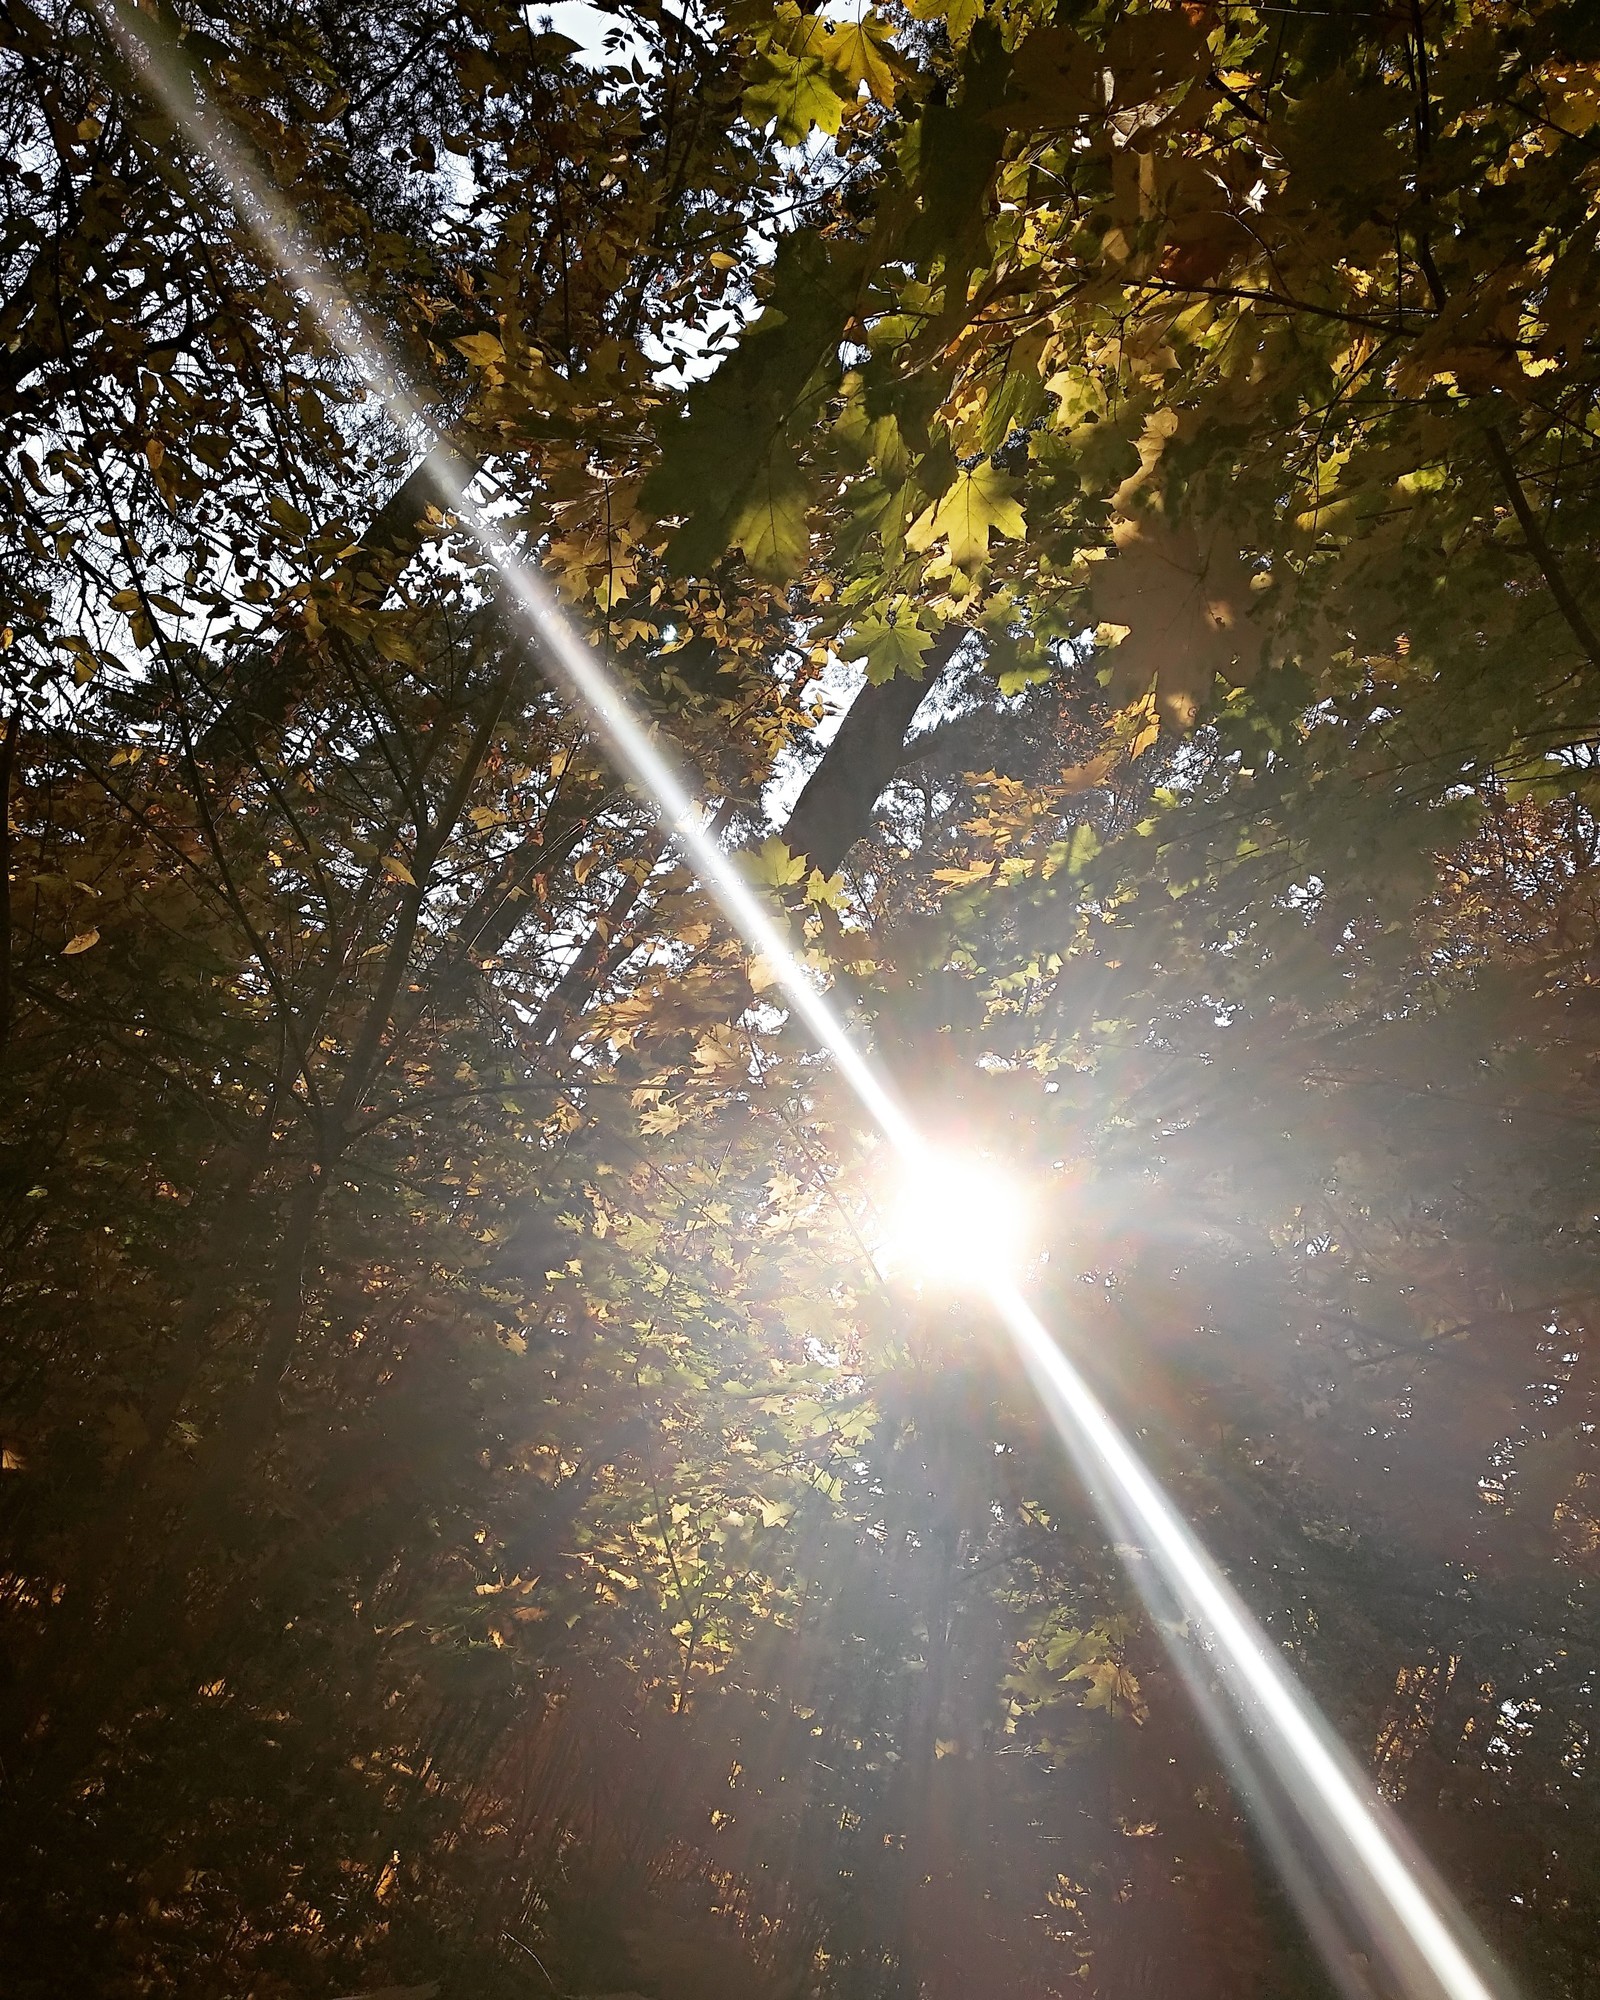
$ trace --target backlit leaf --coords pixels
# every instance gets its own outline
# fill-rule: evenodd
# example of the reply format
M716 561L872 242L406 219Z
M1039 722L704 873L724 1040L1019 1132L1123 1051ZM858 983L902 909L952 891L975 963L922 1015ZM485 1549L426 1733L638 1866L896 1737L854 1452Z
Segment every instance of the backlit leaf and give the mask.
M924 657L932 644L932 637L918 625L913 616L905 615L895 619L874 618L862 621L842 644L841 650L846 658L865 660L868 680L877 685L903 673L919 679L924 669Z
M830 135L838 132L845 107L854 94L840 72L816 54L792 55L782 48L772 47L759 57L743 96L742 107L747 121L759 127L770 127L783 145L800 146L814 128Z
M973 571L986 563L991 535L1019 538L1025 533L1025 521L1010 479L988 460L971 470L962 472L941 499L915 522L907 535L907 545L922 552L943 540L953 567Z
M767 838L760 847L748 853L744 858L745 871L751 880L760 885L776 888L788 887L802 880L806 874L808 865L805 857L793 855L780 836L775 835Z

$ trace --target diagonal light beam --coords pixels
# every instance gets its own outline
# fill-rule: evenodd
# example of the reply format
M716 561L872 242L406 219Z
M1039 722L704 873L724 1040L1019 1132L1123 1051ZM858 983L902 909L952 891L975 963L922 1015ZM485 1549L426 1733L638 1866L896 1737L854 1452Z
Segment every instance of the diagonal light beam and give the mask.
M1244 1780L1290 1888L1347 1994L1399 1993L1409 2000L1495 2000L1511 1991L1465 1917L1375 1797L1370 1784L1308 1699L1278 1651L1181 1517L1111 1415L1017 1289L998 1281L987 1292L1088 1491L1111 1531L1137 1545L1133 1574L1223 1750ZM571 622L538 571L513 548L470 494L474 471L429 422L420 396L372 323L361 314L162 24L121 0L87 0L131 68L225 189L239 219L282 280L306 300L318 324L403 433L426 442L428 468L442 506L462 522L499 573L556 678L586 714L620 766L644 793L745 942L766 961L788 1002L840 1069L867 1113L903 1159L927 1172L937 1157L795 954L774 915L717 841L676 764L635 713L619 681ZM1348 1954L1352 1921L1388 1979L1375 1985ZM1210 1688L1213 1672L1233 1714L1219 1711ZM1282 1828L1286 1811L1309 1854Z

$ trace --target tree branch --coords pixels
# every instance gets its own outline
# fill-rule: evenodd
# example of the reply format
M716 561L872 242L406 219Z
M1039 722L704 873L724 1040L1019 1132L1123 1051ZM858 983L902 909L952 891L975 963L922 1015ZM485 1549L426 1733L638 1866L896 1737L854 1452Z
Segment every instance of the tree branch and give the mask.
M1484 434L1490 456L1529 550L1539 568L1553 600L1590 661L1600 668L1600 638L1567 580L1564 571L1523 488L1511 454L1496 424L1486 424Z

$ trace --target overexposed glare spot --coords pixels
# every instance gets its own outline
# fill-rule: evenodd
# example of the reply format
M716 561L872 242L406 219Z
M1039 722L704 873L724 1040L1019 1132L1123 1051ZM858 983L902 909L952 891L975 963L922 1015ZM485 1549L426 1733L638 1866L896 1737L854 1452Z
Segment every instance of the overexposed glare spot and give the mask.
M927 1148L898 1164L896 1184L882 1211L883 1233L876 1256L883 1273L928 1290L983 1291L1016 1283L1033 1254L1031 1205L1028 1195L1000 1166L977 1153Z

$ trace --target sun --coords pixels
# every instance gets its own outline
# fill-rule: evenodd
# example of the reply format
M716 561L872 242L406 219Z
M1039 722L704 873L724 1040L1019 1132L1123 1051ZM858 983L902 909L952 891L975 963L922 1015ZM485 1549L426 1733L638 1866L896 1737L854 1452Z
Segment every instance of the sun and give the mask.
M901 1161L894 1190L882 1210L882 1232L876 1259L885 1274L924 1289L981 1293L1015 1285L1032 1257L1032 1218L1029 1197L1000 1166L976 1151L926 1148Z

